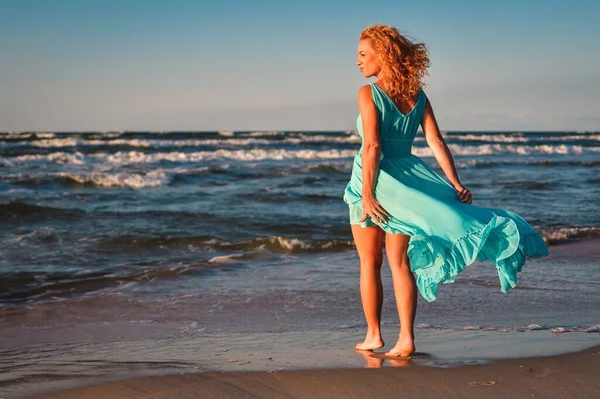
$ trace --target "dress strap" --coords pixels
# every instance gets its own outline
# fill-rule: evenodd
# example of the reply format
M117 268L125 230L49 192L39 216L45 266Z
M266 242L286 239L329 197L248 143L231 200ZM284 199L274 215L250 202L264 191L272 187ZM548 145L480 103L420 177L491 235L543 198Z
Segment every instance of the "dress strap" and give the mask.
M371 83L368 84L371 86L372 96L377 109L381 111L383 106L384 100L385 100L381 93L378 89L375 84L371 82Z

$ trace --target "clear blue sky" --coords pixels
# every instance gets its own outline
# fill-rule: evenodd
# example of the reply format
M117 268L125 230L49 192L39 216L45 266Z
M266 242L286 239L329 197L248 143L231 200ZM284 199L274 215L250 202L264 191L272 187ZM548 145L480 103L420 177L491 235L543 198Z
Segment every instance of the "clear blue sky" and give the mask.
M357 114L356 92L365 81L355 66L357 40L361 30L372 23L390 24L429 45L432 63L426 89L442 130L600 130L600 2L594 1L378 1L295 1L117 0L0 0L0 131L21 130L336 130L354 129Z

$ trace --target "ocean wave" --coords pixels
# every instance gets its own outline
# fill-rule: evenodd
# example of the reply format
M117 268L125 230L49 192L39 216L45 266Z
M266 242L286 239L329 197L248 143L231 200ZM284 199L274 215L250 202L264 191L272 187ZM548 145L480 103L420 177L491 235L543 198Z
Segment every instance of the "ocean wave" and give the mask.
M77 218L82 216L85 212L81 210L73 209L66 209L43 206L16 201L9 202L0 202L0 221L7 221L10 219L19 219L23 218L32 219L45 219L49 217L56 218Z
M225 175L240 179L252 178L253 179L259 179L288 176L300 176L308 174L310 176L305 178L305 183L308 184L318 181L326 181L325 176L330 174L337 175L338 179L346 180L352 166L352 162L340 162L334 159L335 165L330 162L312 164L308 166L296 166L288 168L282 168L278 166L268 167L262 164L251 164L240 167L239 165L223 163L218 165L193 167L175 167L152 169L154 171L164 173L168 176L172 176L171 181L181 181L187 177L204 177L215 178L216 176ZM14 183L47 184L49 179L54 180L56 173L52 174L43 174L22 174L6 175L0 181L4 181L8 183ZM138 174L145 175L147 170ZM281 187L288 186L289 181ZM291 185L297 186L296 182Z
M7 164L7 166L12 166L16 163L36 161L51 162L59 164L65 164L82 165L86 164L86 155L80 152L71 153L67 152L55 152L47 154L33 154L21 155L10 158L0 158L0 162Z
M8 244L21 243L28 241L37 244L58 243L62 241L62 238L58 235L55 232L52 228L47 227L43 227L26 233L12 234L8 234L4 236L1 242L4 245Z
M284 134L283 132L271 131L255 131L257 132L252 132L248 134L247 135L251 137L261 137L278 136Z
M195 132L191 131L185 132L137 132L133 131L129 132L121 131L57 133L47 132L10 132L0 133L0 142L5 139L50 139L55 138L64 139L67 144L71 138L84 140L88 138L101 139L112 139L120 137L131 137L132 141L146 139L151 142L161 138L171 139L176 137L183 141L190 139L205 139L211 137L217 137L224 140L231 138L254 138L274 140L280 140L288 138L312 140L333 139L338 138L351 137L355 140L360 138L356 130L349 130L345 131L310 132L294 131L252 131L248 132L238 131ZM450 131L442 133L447 140L472 141L495 143L533 143L543 141L600 141L600 132L541 132L537 133L509 132L500 133L454 132ZM418 131L416 139L424 139L423 131ZM46 141L44 145L52 145L53 141ZM57 140L55 144L61 144Z
M600 141L600 134L580 134L558 135L545 135L542 133L534 135L533 134L525 136L521 134L472 134L450 135L446 136L447 140L468 141L479 141L497 143L531 143L549 141Z
M98 240L98 245L102 250L119 251L133 251L157 248L200 248L233 251L237 250L242 251L265 250L277 253L300 253L339 252L354 248L354 244L348 235L345 229L339 229L331 228L331 238L323 239L315 239L300 237L305 234L309 236L318 230L318 226L307 225L268 225L256 224L257 228L268 231L279 232L273 235L234 242L224 241L214 236L166 236L162 237L126 236L105 237ZM548 244L553 245L584 238L600 238L600 227L566 226L546 229L541 227L537 229ZM200 220L207 223L229 223L229 219L203 213L178 212L170 216L188 220ZM166 212L137 212L140 218L145 217L166 217ZM291 236L281 236L281 231L289 232ZM115 217L122 214L114 212Z
M70 297L93 292L105 292L110 289L122 289L126 284L150 282L156 279L172 278L183 275L202 274L208 271L229 271L228 264L266 257L270 253L304 253L345 250L353 247L350 241L328 240L316 240L289 238L275 236L234 243L223 242L211 237L140 237L136 239L129 237L114 237L96 241L98 248L104 252L115 251L121 254L127 250L172 249L177 246L188 248L192 246L217 249L228 254L216 255L187 264L180 263L176 266L169 266L170 262L166 260L163 268L157 265L141 270L138 264L120 264L116 267L94 272L82 270L49 272L43 271L3 273L0 279L0 303L15 304L34 299L36 300L61 297Z
M217 243L220 248L236 249L243 250L266 249L272 252L301 253L332 252L343 251L354 248L353 242L348 240L326 240L304 239L276 236L257 238L251 240L235 243Z
M592 226L566 226L562 227L557 227L546 229L539 229L543 237L548 244L558 244L582 238L591 238L600 237L600 227Z
M600 161L592 160L553 160L549 159L545 160L524 160L516 158L516 159L497 161L482 160L471 159L463 162L461 161L455 162L457 168L491 168L501 166L523 166L546 167L563 167L567 166L586 167L595 167L600 165Z
M55 136L55 134L50 132L9 132L5 133L0 133L0 141L6 139L31 139L29 138L37 139L35 138L42 139L46 139L51 138Z
M128 188L137 189L157 187L170 184L174 176L193 175L207 171L209 167L201 167L189 169L183 168L161 169L142 172L100 172L78 173L61 172L49 173L22 173L10 175L6 175L0 180L10 184L30 186L57 184L77 188L85 187L108 188Z
M57 175L65 179L70 184L76 184L86 186L110 188L117 187L127 187L137 189L141 188L156 187L168 184L170 179L164 171L159 170L145 173L132 173L122 172L114 174L107 173L77 174L71 174L61 173Z
M149 237L118 236L114 237L108 237L98 240L98 247L105 251L134 251L161 248L199 248L246 252L257 250L265 250L275 253L300 253L337 252L354 248L353 242L349 240L327 239L303 239L291 237L274 236L254 238L250 240L235 242L222 241L212 236L183 236Z
M322 159L347 159L352 158L358 150L340 150L336 149L322 150L302 149L298 150L276 149L263 149L253 148L242 150L230 150L222 149L214 151L145 153L137 151L120 151L113 153L102 153L84 154L80 152L55 152L48 154L30 154L0 159L4 163L8 165L36 161L47 161L62 164L70 164L81 165L95 161L117 165L122 165L146 163L153 163L165 161L174 162L196 162L208 160L258 161L271 160L275 161L297 159L307 160ZM495 144L475 146L462 146L450 144L450 148L454 156L472 156L506 154L533 155L559 154L564 155L600 152L600 147L585 147L574 145L565 145L553 146L547 145L525 146L499 145ZM412 150L412 154L420 157L434 157L429 147L419 147L415 146Z
M122 269L116 274L110 271L88 272L22 272L4 273L0 281L0 303L13 304L35 299L55 298L65 296L70 297L81 294L104 290L111 287L120 288L127 284L143 282L147 282L157 278L163 278L176 277L185 274L194 274L200 271L200 267L184 266L177 266L168 268L151 268L140 271L133 268L128 269L128 273Z
M233 136L224 136L227 138L216 139L212 138L194 139L161 139L117 138L108 140L94 139L87 139L76 137L68 137L52 138L39 140L15 142L0 144L13 146L29 146L45 148L77 147L90 146L122 146L138 148L157 148L180 147L225 146L238 146L269 145L277 143L292 144L344 143L361 143L360 136L356 135L345 136L311 135L301 135L277 136L278 140L276 140L271 136L260 135L240 138Z
M315 172L317 173L322 172L331 174L335 174L348 175L353 164L349 162L348 163L338 164L323 164L311 165L307 167L304 167L299 170L301 172L308 172L312 173Z
M600 152L600 146L596 147L585 147L578 145L548 145L544 144L536 145L514 145L488 144L469 146L453 144L448 145L453 155L459 156L482 155L514 154L523 155L534 155L557 154L564 155ZM413 147L413 154L419 156L433 156L430 147Z
M245 252L243 253L236 253L227 255L217 256L213 257L208 260L208 263L215 263L220 264L225 263L233 263L242 261L247 260L251 260L259 258L263 258L266 256L262 253L258 252Z
M104 139L72 136L64 137L49 136L48 138L33 140L5 143L0 142L1 145L19 146L29 146L45 148L77 147L92 146L115 146L139 148L166 148L171 147L232 146L272 145L277 143L298 145L303 144L311 145L318 144L360 144L362 139L358 134L343 135L323 134L318 135L293 133L285 134L237 136L233 135L220 138L168 139L153 138L149 139L135 138L101 137ZM531 144L531 146L542 145L559 147L564 144L536 144L548 141L556 142L565 141L600 141L600 135L574 136L544 137L534 138L530 137L483 135L465 135L463 136L449 136L447 140L450 144L462 147L465 145L453 143L451 141L479 141L483 143L495 143L503 148L512 143ZM425 142L423 136L415 136L415 143ZM516 147L529 147L520 145ZM481 144L476 147L486 146Z
M10 132L6 133L0 133L0 141L16 139L27 139L33 137L33 134L28 132Z
M358 134L352 134L354 135L338 136L316 135L301 135L298 137L291 137L284 140L285 143L299 144L310 143L355 143L360 144L362 140Z
M25 146L26 145L47 148L93 146L125 146L139 148L183 147L192 147L218 145L237 145L241 146L255 144L262 144L266 145L272 143L271 141L264 139L247 138L243 139L237 139L233 138L227 139L199 139L177 140L164 140L154 139L150 140L144 139L123 139L121 138L109 140L89 139L84 139L72 137L63 137L44 140L26 141L15 143L11 143L12 146L17 145Z
M227 159L243 161L279 160L294 159L331 159L348 158L353 156L357 152L353 150L296 150L296 151L281 149L266 150L260 149L252 149L250 150L226 150L208 151L189 153L180 153L176 152L156 154L126 153L109 154L103 155L99 154L95 154L95 156L108 162L118 164L127 163L169 161L178 162L195 162L203 160L212 160Z

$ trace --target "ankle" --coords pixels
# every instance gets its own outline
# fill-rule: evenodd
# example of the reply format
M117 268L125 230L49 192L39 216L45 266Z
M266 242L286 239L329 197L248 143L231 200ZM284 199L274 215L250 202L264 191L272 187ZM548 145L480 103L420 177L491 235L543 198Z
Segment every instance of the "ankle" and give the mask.
M367 337L370 338L381 338L381 331L379 330L368 330L367 333Z
M398 341L414 341L414 333L410 333L412 334L400 334L398 338Z

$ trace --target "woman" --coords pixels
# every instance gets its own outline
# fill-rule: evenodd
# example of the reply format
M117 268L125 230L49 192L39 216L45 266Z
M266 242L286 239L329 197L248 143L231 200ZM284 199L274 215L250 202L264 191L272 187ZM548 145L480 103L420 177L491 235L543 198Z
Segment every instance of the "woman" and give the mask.
M358 93L359 114L357 127L363 143L354 160L352 175L344 194L344 200L349 206L351 228L360 259L360 292L368 328L365 340L355 347L359 350L373 350L385 346L379 330L383 297L380 271L382 263L382 240L385 232L386 254L391 271L401 327L397 343L386 355L404 357L415 352L413 325L416 311L417 288L426 300L435 301L438 283L452 282L465 266L475 261L490 260L497 268L503 293L517 284L517 275L528 257L548 256L549 252L541 236L520 216L506 210L472 206L472 195L458 178L452 156L438 128L432 107L422 88L422 78L426 75L429 64L428 50L424 44L410 42L392 26L372 25L360 34L357 65L365 78L376 77L378 81L361 87ZM411 154L411 146L420 124L427 142L448 180L441 177L421 159Z

